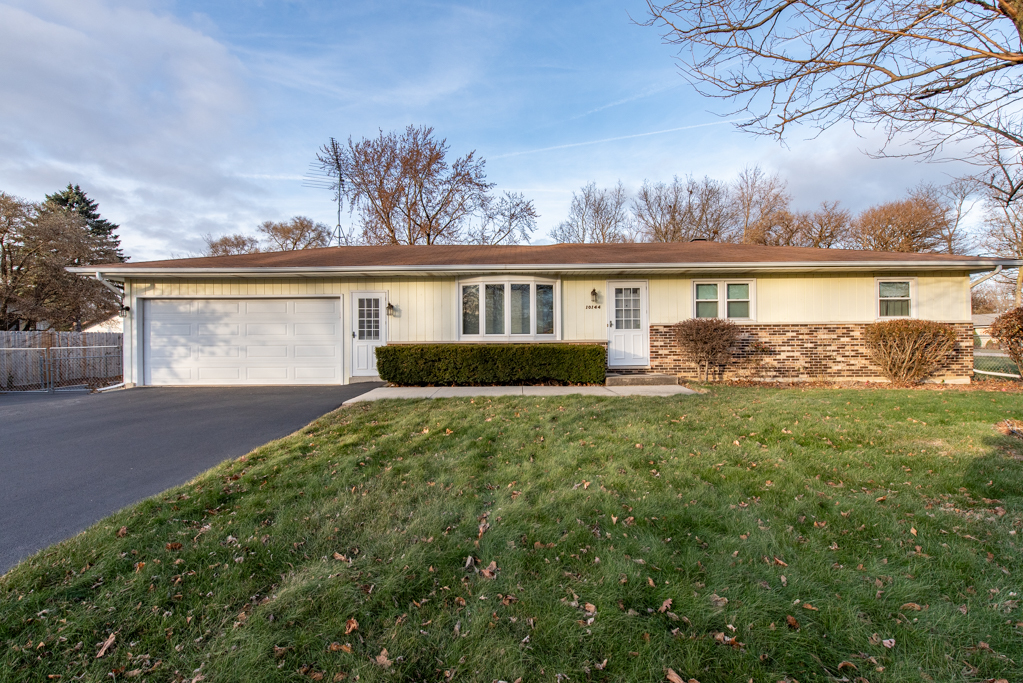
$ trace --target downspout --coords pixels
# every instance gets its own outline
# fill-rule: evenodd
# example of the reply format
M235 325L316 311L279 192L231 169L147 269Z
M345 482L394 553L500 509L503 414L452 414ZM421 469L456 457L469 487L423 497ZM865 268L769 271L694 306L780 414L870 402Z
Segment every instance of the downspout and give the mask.
M97 271L95 274L95 278L98 282L116 295L123 309L123 291L117 288L104 278L101 272Z
M987 274L976 280L971 282L970 287L972 289L976 287L986 281L997 275L1002 271L1003 267L1002 265L998 265L993 271Z

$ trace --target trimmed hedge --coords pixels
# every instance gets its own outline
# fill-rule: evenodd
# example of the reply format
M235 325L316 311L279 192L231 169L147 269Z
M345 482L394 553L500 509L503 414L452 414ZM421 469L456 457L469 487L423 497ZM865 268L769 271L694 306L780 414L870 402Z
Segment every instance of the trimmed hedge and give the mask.
M603 384L605 380L606 352L602 345L525 344L415 344L378 347L376 351L378 373L382 379L397 385L412 386L435 385L462 385L466 386L524 384Z

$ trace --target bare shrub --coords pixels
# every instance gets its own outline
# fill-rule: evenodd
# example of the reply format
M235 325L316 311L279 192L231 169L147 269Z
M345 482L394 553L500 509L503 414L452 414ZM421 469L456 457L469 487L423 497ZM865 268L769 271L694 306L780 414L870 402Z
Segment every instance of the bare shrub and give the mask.
M1023 370L1023 307L1017 307L996 318L989 330L991 336L998 340L999 346L1006 351L1010 358L1022 372Z
M682 350L697 366L699 379L701 369L703 381L709 380L709 370L711 365L722 366L731 359L733 348L739 338L739 329L737 325L726 320L714 318L693 318L674 324L673 329L676 342Z
M923 320L898 319L876 323L866 326L865 337L871 358L881 368L882 372L891 382L899 384L916 383L928 377L945 364L948 357L955 349L957 340L954 328L945 324Z

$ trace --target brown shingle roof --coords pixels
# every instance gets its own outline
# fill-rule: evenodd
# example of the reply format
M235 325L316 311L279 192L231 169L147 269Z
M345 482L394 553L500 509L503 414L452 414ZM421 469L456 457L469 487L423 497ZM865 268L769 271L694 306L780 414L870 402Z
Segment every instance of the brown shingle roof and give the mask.
M683 243L575 244L524 246L461 245L332 247L306 250L112 264L101 267L104 272L128 272L138 269L219 269L310 268L364 268L368 269L493 266L596 266L627 265L780 264L831 264L864 263L961 264L966 267L990 263L994 260L1010 265L1009 260L941 254L927 254L729 244L710 242Z

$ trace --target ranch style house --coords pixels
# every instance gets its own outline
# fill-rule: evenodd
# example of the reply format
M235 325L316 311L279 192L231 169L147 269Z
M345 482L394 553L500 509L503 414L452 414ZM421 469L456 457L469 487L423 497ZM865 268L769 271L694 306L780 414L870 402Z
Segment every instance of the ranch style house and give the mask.
M474 246L466 245L342 247L80 267L70 270L99 279L123 283L124 367L126 385L263 385L344 384L377 378L375 351L382 344L589 343L606 345L608 373L659 373L695 378L696 367L684 359L673 340L672 324L693 317L723 317L741 326L742 336L733 367L724 368L726 377L753 373L763 380L880 380L880 373L868 358L862 334L869 323L896 318L926 319L955 325L961 343L935 381L969 383L973 366L970 275L1022 265L1023 261L984 257L727 244L698 241L686 243L566 244L531 246Z

